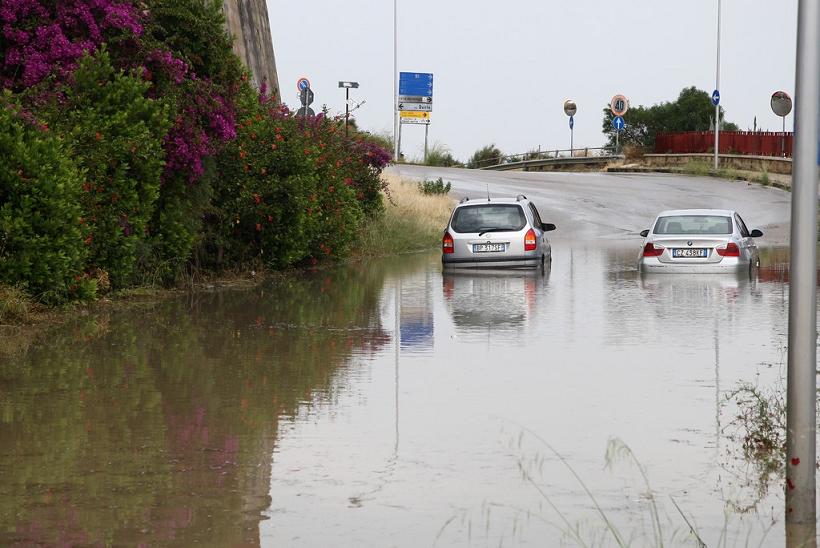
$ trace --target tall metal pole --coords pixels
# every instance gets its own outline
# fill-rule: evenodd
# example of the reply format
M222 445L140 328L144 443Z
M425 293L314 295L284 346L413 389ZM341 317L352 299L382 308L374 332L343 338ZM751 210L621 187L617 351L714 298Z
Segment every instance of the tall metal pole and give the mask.
M393 134L394 146L394 161L398 161L399 157L399 131L397 99L398 95L397 91L398 81L397 56L397 0L394 0L393 4L394 12L394 27L393 31L394 37L393 54L394 52L393 75L393 85L394 130Z
M346 94L345 117L345 137L349 136L348 135L348 130L349 108L349 87L345 87Z
M781 149L781 156L784 157L786 156L785 145L786 119L786 116L782 116L782 126Z
M718 0L717 33L717 47L716 70L716 80L715 89L719 91L720 89L720 42L721 20L721 0ZM720 114L720 106L718 103L715 107L715 131L714 158L714 168L716 171L719 167L719 148Z
M429 124L428 122L425 126L424 147L424 158L423 162L426 166L427 161L428 149L428 136Z
M574 127L571 127L571 136L570 157L573 157L574 141Z
M789 310L787 405L786 505L785 511L787 547L816 546L816 440L816 344L817 336L816 313L817 223L818 143L820 136L820 3L816 0L799 0L798 9L794 135Z

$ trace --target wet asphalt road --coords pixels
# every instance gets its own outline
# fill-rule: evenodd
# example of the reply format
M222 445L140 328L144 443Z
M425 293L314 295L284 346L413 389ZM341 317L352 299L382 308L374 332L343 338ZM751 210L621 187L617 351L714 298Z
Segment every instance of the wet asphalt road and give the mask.
M750 227L764 229L766 245L787 244L790 213L790 192L741 181L730 181L713 178L662 174L630 174L490 171L401 165L391 168L393 172L410 179L434 179L441 177L453 185L452 195L457 198L486 196L488 188L491 196L514 196L522 193L534 200L545 222L554 222L559 228L551 240L586 240L635 238L638 232L646 228L660 211L668 209L699 208L721 208L737 210Z

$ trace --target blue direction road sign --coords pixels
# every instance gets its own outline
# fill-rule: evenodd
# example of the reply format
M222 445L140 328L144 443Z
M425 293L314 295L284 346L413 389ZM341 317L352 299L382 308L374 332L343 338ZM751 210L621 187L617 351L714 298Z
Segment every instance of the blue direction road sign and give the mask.
M715 106L719 105L720 101L720 93L716 88L711 95L712 104Z
M574 127L574 117L570 116L569 119L569 125L570 129L573 129Z
M399 82L399 95L410 96L432 97L433 93L433 73L423 73L401 72Z
M625 122L622 116L615 116L612 121L612 125L615 130L619 132L623 130L625 127Z

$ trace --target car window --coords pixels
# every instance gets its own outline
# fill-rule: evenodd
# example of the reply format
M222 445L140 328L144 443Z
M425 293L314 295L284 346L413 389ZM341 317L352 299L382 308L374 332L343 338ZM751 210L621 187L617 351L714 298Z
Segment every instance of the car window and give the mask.
M723 234L732 234L732 217L712 215L677 215L673 216L660 217L657 221L653 233L658 234L710 235Z
M536 208L533 203L530 203L529 206L533 215L533 219L535 224L539 229L542 225L542 221L538 212Z
M735 214L735 219L742 237L749 237L749 232L746 226L741 217L737 214Z
M514 204L482 204L471 206L464 206L456 209L451 225L453 230L460 233L471 232L480 232L486 230L499 230L518 231L524 228L526 221L523 209L519 206Z

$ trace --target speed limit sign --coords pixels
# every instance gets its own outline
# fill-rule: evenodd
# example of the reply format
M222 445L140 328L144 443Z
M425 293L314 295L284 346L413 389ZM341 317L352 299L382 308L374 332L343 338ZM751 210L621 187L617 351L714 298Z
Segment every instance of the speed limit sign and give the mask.
M622 116L628 111L629 105L628 99L623 95L614 95L610 104L612 114L615 116Z

